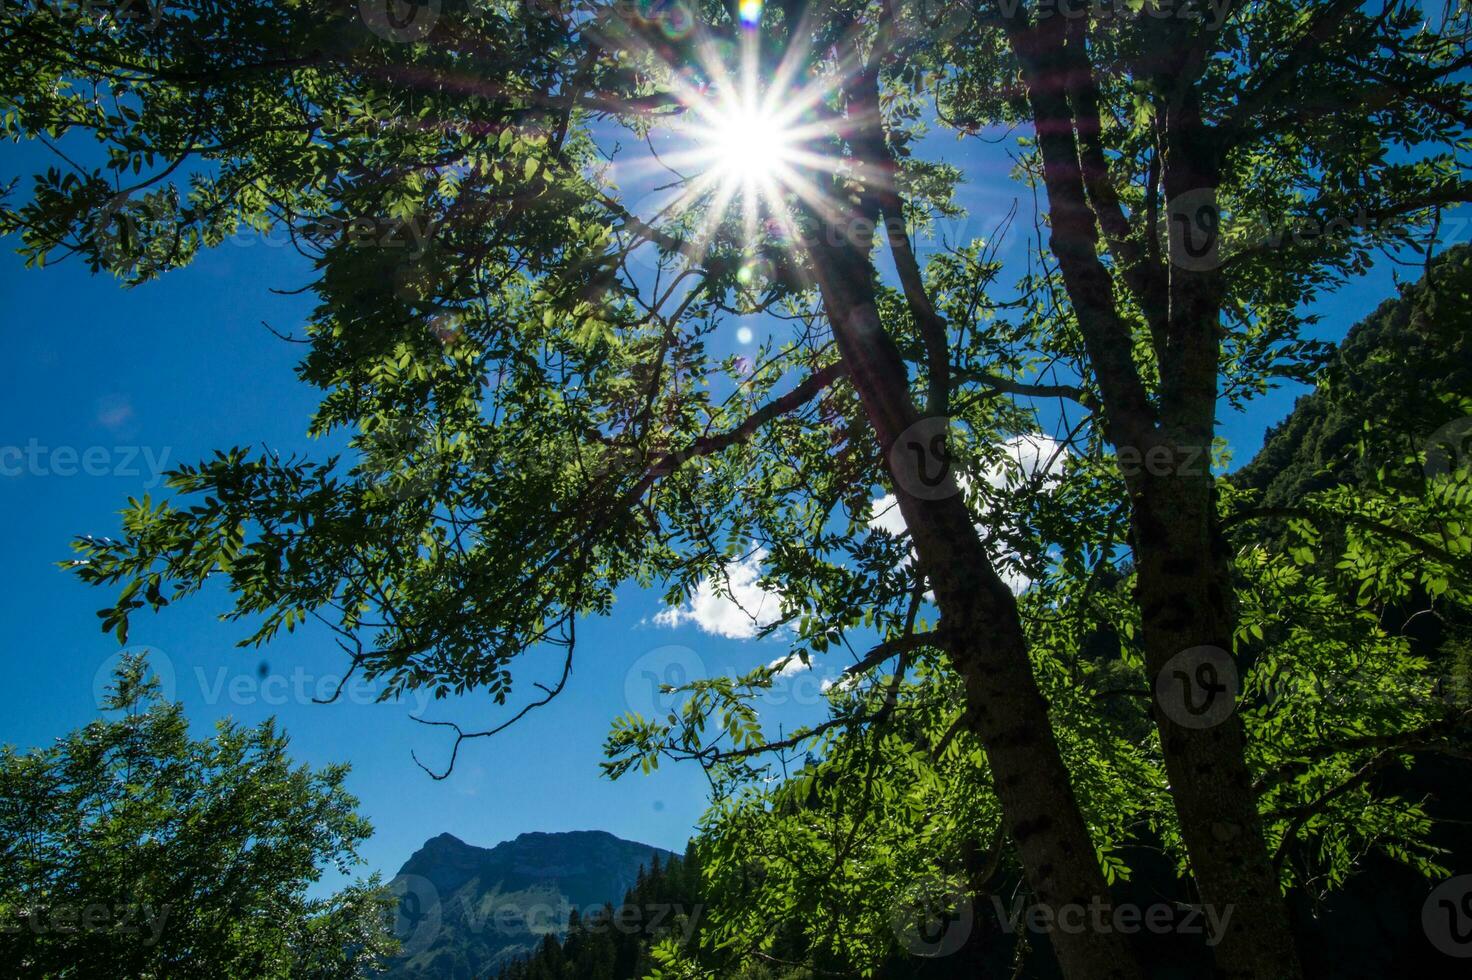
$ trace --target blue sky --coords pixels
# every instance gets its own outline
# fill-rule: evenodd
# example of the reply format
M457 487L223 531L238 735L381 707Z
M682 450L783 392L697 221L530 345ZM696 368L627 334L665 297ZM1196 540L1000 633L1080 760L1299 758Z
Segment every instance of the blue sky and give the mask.
M160 470L235 444L327 455L303 433L318 394L296 380L292 368L302 348L273 338L261 321L287 333L300 328L311 297L275 295L307 282L307 263L283 244L241 236L158 282L128 290L74 262L28 271L10 247L0 259L4 356L10 377L0 393L0 506L8 517L0 608L9 696L0 720L0 741L26 747L44 744L96 716L96 684L118 649L93 614L108 599L57 568L73 534L116 532L116 512L128 496L158 488ZM621 594L611 617L581 623L574 674L565 695L493 739L467 743L452 777L436 783L415 765L411 749L433 767L444 763L450 746L443 732L414 723L415 703L373 704L371 691L351 690L341 704L317 705L309 699L340 674L344 659L328 637L310 632L285 637L263 651L235 649L243 629L215 618L228 606L223 594L209 594L134 621L130 647L148 647L201 732L224 715L254 723L274 713L292 736L294 757L313 766L343 760L354 765L349 785L378 832L364 850L366 869L391 874L425 839L445 831L486 846L530 830L598 829L669 848L681 849L705 804L705 777L691 764L612 782L600 777L601 743L614 715L649 704L649 672L749 670L784 653L782 643L713 636L686 616L673 628L650 622L663 606L658 594L629 587ZM989 233L1013 197L1030 213L1030 197L1005 179L1005 157L979 143L936 139L926 148L963 165L973 178L961 201L974 211L968 224L948 226L957 238ZM1385 263L1321 305L1320 336L1333 339L1392 292L1390 266ZM1296 392L1279 391L1260 401L1249 415L1226 415L1223 430L1241 463L1259 446L1264 428L1285 415ZM769 717L794 718L814 709L819 676L841 669L840 653L818 672L785 680ZM422 716L475 726L504 719L507 710L473 696L432 704ZM516 676L523 694L531 680L556 675L560 653L549 650L526 657ZM28 173L39 159L33 148L0 147L0 177ZM738 350L741 322L732 321L722 342Z
M309 301L270 295L269 290L300 285L303 267L295 254L258 244L223 246L177 274L129 291L74 264L28 272L10 251L0 260L4 349L11 379L0 394L0 446L30 450L26 463L7 455L0 497L8 522L0 616L9 638L3 654L11 692L0 718L0 741L26 746L43 744L95 716L94 676L117 651L116 640L101 633L94 613L107 598L55 567L74 533L115 533L119 506L157 481L152 460L172 465L236 443L321 452L303 433L316 393L296 381L291 368L301 348L274 339L259 321L287 330L302 320ZM529 830L601 829L658 845L681 848L702 808L705 780L697 769L683 767L612 783L599 777L598 763L609 720L625 708L625 673L645 652L685 641L712 670L751 666L780 652L702 635L692 627L671 630L639 624L659 610L658 597L632 592L621 597L613 617L585 624L572 685L563 698L489 742L468 745L452 778L436 783L414 766L410 749L435 766L448 757L446 737L409 719L416 705L311 704L317 684L340 674L343 656L322 635L289 636L262 652L235 649L241 625L215 621L226 605L222 594L206 595L137 620L129 644L160 650L192 720L203 725L227 714L251 723L275 713L292 736L294 756L315 765L345 759L355 767L349 784L378 830L365 855L371 866L392 873L424 839L444 831L486 845ZM501 716L502 709L474 697L432 705L425 717L454 718L469 725ZM261 661L268 663L270 684L258 677ZM553 669L551 650L537 666Z

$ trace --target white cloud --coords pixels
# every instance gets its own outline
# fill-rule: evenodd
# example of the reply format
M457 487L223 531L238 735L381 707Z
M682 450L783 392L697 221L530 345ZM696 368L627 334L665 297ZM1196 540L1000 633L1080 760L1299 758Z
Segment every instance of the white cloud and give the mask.
M1014 566L995 566L998 575L1014 595L1019 595L1031 585L1033 580L1027 575Z
M826 677L821 683L820 688L821 692L826 694L831 690L846 691L856 686L861 681L861 675L855 674L853 675L842 675L835 679Z
M897 538L907 536L908 530L894 494L887 494L871 501L871 516L867 526L873 529L883 531Z
M1067 452L1060 442L1044 435L1021 435L1006 440L1001 446L1005 457L986 467L981 474L981 480L994 489L1001 490L1042 474L1045 482L1060 475ZM905 537L909 533L894 494L886 494L871 501L871 515L868 526L896 537ZM998 565L997 572L1014 594L1019 594L1028 588L1032 580L1016 568ZM971 484L965 475L958 475L957 482L964 495L971 497ZM912 552L903 562L908 565L913 556ZM933 593L926 593L927 600L933 601ZM993 554L994 562L1005 555Z
M1001 446L1006 458L987 467L982 474L982 479L994 488L1000 489L1040 475L1046 478L1056 478L1061 474L1067 451L1060 442L1044 434L1015 436L1005 441Z
M135 411L131 400L125 396L119 395L112 395L100 401L95 418L98 424L111 431L117 431L121 429L134 418Z
M694 593L685 605L664 609L653 617L656 624L673 627L692 622L703 632L734 639L754 638L759 630L779 620L781 613L781 592L764 588L759 581L766 549L757 548L744 559L727 563L724 575L708 576L698 582Z

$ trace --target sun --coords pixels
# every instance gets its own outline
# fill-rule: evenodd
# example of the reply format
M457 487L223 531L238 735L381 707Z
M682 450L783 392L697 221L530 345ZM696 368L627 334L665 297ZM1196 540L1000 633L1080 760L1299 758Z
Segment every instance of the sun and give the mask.
M809 216L833 223L844 220L845 203L830 186L845 164L837 153L850 122L834 112L830 104L836 87L852 66L841 63L817 72L810 69L806 40L790 45L776 65L762 62L759 32L762 0L740 0L740 37L734 46L716 42L697 26L693 35L696 53L692 66L669 65L671 89L679 108L661 119L660 148L650 141L650 155L622 171L644 181L652 174L670 174L676 178L644 194L636 220L649 227L684 222L682 255L694 255L733 241L748 248L772 237L793 242Z
M798 159L797 132L777 114L769 112L765 106L744 100L740 103L719 107L700 138L704 144L711 172L717 181L746 189L766 190L776 184Z
M818 194L809 173L829 163L810 149L821 130L803 117L811 102L794 98L795 93L781 84L761 91L751 68L721 92L693 94L688 103L688 120L683 127L688 149L674 159L691 170L692 178L685 184L676 210L703 202L706 212L704 225L707 235L733 210L741 213L746 241L755 241L764 216L776 228L790 225L789 204L793 195L807 199Z

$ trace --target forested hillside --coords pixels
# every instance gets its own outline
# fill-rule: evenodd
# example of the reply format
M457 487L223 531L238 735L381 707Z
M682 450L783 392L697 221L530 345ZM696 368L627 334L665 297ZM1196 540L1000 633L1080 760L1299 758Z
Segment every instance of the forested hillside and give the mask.
M1253 534L1280 548L1293 546L1287 529L1295 507L1313 493L1351 486L1370 493L1391 488L1416 490L1445 471L1466 464L1472 451L1472 247L1460 245L1435 258L1426 273L1349 330L1316 390L1298 400L1292 413L1268 433L1261 451L1230 478L1235 485L1260 492L1264 507L1282 509L1284 517L1260 522ZM1446 957L1428 946L1415 910L1426 890L1425 879L1383 853L1369 854L1360 872L1326 896L1294 895L1297 927L1317 939L1324 976L1373 977L1408 971L1433 975L1447 967ZM1426 659L1431 679L1423 696L1447 706L1449 723L1464 723L1472 706L1472 610L1417 587L1377 610L1384 630L1403 638L1413 656ZM1472 754L1462 751L1420 753L1384 767L1389 755L1376 756L1367 775L1387 792L1423 801L1433 825L1428 840L1448 867L1472 868L1472 826L1464 817L1472 811ZM1343 543L1346 524L1331 521L1319 528L1328 540ZM1323 549L1326 556L1314 564L1325 574L1334 549Z
M1381 466L1403 474L1408 468L1404 458L1430 448L1445 453L1448 446L1428 446L1438 434L1463 440L1462 453L1472 444L1472 425L1455 426L1468 417L1472 390L1472 246L1460 245L1435 258L1425 276L1403 287L1401 295L1385 301L1376 311L1350 329L1314 392L1300 397L1290 415L1267 434L1263 447L1231 477L1236 485L1262 491L1264 504L1277 505L1296 500L1306 493L1342 483L1368 483Z
M698 858L693 842L683 857L669 856L662 864L657 857L648 869L641 868L638 879L617 905L610 901L601 907L572 913L565 935L547 934L533 954L501 968L495 980L608 980L646 976L655 965L650 951L654 944L668 938L689 949L698 946L703 909Z

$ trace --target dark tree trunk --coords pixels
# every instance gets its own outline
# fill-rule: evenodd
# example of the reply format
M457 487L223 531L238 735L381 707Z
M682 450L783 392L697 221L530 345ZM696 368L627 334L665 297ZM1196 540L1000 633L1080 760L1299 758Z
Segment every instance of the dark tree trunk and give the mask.
M1080 151L1079 133L1091 134L1100 125L1093 79L1078 19L1055 16L1031 24L1018 12L1001 15L1026 83L1048 194L1051 240L1103 400L1105 436L1119 449L1130 449L1140 468L1127 472L1147 673L1150 683L1194 684L1197 709L1209 693L1199 686L1219 674L1235 674L1230 654L1235 617L1229 561L1217 531L1209 453L1216 412L1220 303L1224 284L1208 250L1193 249L1168 270L1133 265L1125 276L1144 312L1161 362L1157 412L1132 358L1133 337L1119 310L1112 276L1100 259L1100 207L1117 209L1117 201L1089 196L1085 180L1108 184L1097 156ZM1235 711L1204 726L1196 715L1172 717L1156 696L1157 727L1173 799L1201 900L1233 918L1216 952L1216 976L1266 980L1300 976L1285 905L1267 851L1244 751L1244 730ZM1192 215L1168 214L1172 236L1187 231L1214 234L1214 225L1182 225L1214 207L1217 145L1204 127L1188 81L1163 123L1166 141L1166 202L1188 202Z
M1175 808L1201 901L1214 906L1218 918L1230 912L1230 924L1215 952L1218 977L1281 979L1301 975L1284 899L1265 845L1250 772L1244 759L1245 733L1232 699L1237 685L1230 655L1235 626L1228 555L1216 525L1210 488L1178 481L1163 482L1145 493L1135 509L1133 524L1137 565L1137 600L1142 611L1142 635L1148 679L1157 695L1154 712Z
M1152 328L1161 377L1157 411L1132 359L1133 335L1118 309L1113 277L1099 259L1099 207L1118 208L1118 201L1091 200L1084 179L1107 184L1108 174L1091 172L1077 135L1099 126L1089 62L1074 18L1052 17L1032 25L1016 14L1004 21L1028 91L1048 195L1052 243L1102 396L1105 436L1119 449L1132 450L1124 474L1130 497L1147 674L1152 690L1166 671L1165 682L1196 686L1180 689L1200 708L1209 693L1199 683L1234 670L1230 655L1235 618L1229 560L1217 529L1209 454L1215 424L1222 280L1209 252L1194 247L1168 270L1132 267L1127 276ZM1207 725L1189 712L1172 717L1157 697L1155 714L1173 800L1201 900L1233 918L1215 953L1218 976L1272 980L1301 976L1283 899L1265 845L1244 753L1245 734L1235 710ZM1202 207L1211 212L1204 227L1169 222L1172 237L1187 231L1213 233L1216 144L1200 119L1194 98L1182 97L1164 122L1167 144L1164 176L1168 218L1193 220ZM1191 214L1171 213L1172 202L1189 204Z
M886 458L919 564L934 591L953 663L963 678L967 697L967 723L985 748L1007 831L1017 846L1029 887L1038 903L1056 913L1066 905L1084 909L1109 905L1109 892L1053 733L1046 705L1033 675L1015 599L993 568L960 494L917 496L909 490L910 474L896 472L892 450L902 434L919 422L903 361L880 323L874 302L873 271L864 243L820 244L811 251L824 304L843 358ZM1053 931L1050 938L1064 974L1072 980L1139 977L1140 973L1128 945L1117 932L1086 929Z
M1145 662L1155 704L1157 728L1182 834L1202 900L1232 914L1232 922L1215 952L1220 977L1264 980L1302 976L1287 909L1266 844L1245 753L1245 729L1234 704L1238 683L1232 650L1237 617L1230 553L1220 531L1209 461L1217 408L1221 309L1225 286L1216 249L1218 158L1215 136L1202 122L1194 92L1178 100L1165 117L1166 148L1163 175L1170 242L1168 345L1161 371L1161 429L1171 451L1171 465L1161 474L1148 467L1136 479L1132 514ZM1212 676L1226 668L1230 677ZM1226 699L1213 707L1208 699Z

